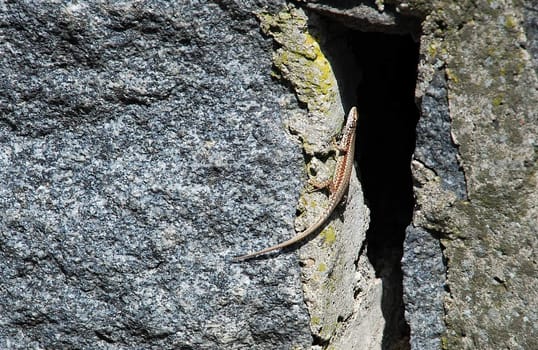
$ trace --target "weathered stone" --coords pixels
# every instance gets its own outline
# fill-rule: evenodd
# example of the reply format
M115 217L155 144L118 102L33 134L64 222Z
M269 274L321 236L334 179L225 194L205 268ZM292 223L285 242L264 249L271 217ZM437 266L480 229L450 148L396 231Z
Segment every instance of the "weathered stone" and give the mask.
M538 294L537 263L533 256L537 255L536 224L538 218L537 166L537 80L529 55L525 50L527 43L523 30L522 6L499 2L455 2L438 1L423 24L425 30L421 46L423 54L418 95L423 97L423 106L427 98L426 87L438 68L445 68L448 84L448 103L451 121L450 132L457 149L458 163L465 177L465 192L462 197L459 171L448 171L455 168L452 155L440 163L435 160L437 144L432 141L417 145L417 159L421 164L414 164L417 202L414 225L428 231L441 235L447 267L446 332L441 341L445 349L501 348L522 349L536 348ZM430 133L430 121L417 131ZM439 115L437 124L444 119ZM441 132L446 135L446 126Z
M263 37L253 11L261 8L243 1L199 4L130 1L118 3L3 3L0 13L1 126L0 227L0 349L241 349L309 349L313 339L301 289L299 268L293 254L242 264L230 264L229 257L292 236L296 202L303 178L300 149L282 127L288 112L300 112L295 102L281 106L282 99L294 100L284 86L271 80L271 39Z
M3 3L0 13L0 72L0 165L0 348L289 349L370 349L396 347L462 349L538 349L538 239L538 138L538 22L535 2L416 0L298 2L225 0L195 4L165 2ZM301 191L305 181L304 162L309 176L329 178L335 163L329 148L331 138L337 135L363 71L345 45L354 30L413 35L420 43L416 97L422 117L417 127L417 145L412 165L416 206L403 250L404 298L412 339L395 342L385 333L399 303L382 302L387 290L365 256L365 232L369 219L357 177L353 177L346 205L339 208L328 226L299 249L299 261L291 250L235 265L228 258L282 241L305 228L326 204L326 193Z

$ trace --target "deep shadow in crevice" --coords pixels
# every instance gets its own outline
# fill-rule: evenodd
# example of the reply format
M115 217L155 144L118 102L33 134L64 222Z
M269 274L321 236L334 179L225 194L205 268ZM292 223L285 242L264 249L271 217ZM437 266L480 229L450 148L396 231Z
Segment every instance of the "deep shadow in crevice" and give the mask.
M410 163L415 144L415 128L419 115L414 96L418 58L418 46L409 35L389 35L381 33L364 33L356 31L351 39L362 75L357 93L360 118L359 122L357 152L359 171L366 201L371 211L370 225L367 234L367 255L377 274L383 281L382 311L386 322L383 338L383 349L390 349L399 343L405 342L409 335L409 327L404 318L404 312L401 262L406 227L411 223L414 204Z
M321 20L322 26L317 26L317 20L311 21L310 27L323 32L323 51L329 59L337 80L344 109L347 111L356 104L359 112L359 120L355 158L358 162L358 171L366 202L370 210L370 224L367 233L366 254L378 277L382 279L383 289L381 307L385 323L381 348L385 350L410 348L409 339L410 330L404 316L403 287L401 264L406 227L411 223L414 203L410 164L415 145L415 129L419 116L419 111L415 103L415 90L419 49L419 45L411 35L364 32L349 28L355 23L322 16ZM417 37L420 30L416 17L408 22L418 24L411 32Z

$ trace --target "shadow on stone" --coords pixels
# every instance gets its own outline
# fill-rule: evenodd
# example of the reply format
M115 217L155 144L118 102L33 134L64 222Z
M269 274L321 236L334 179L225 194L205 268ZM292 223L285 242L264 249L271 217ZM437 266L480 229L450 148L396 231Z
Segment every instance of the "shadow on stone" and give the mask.
M357 151L360 174L366 200L371 212L370 228L367 233L367 255L383 285L382 309L386 324L384 331L382 349L392 349L398 344L408 343L409 329L404 317L404 312L401 262L406 228L412 220L413 204L412 182L410 164L415 142L415 128L419 115L414 99L414 95L418 57L418 44L409 36L357 32L353 37L354 49L363 75L357 92L360 115Z

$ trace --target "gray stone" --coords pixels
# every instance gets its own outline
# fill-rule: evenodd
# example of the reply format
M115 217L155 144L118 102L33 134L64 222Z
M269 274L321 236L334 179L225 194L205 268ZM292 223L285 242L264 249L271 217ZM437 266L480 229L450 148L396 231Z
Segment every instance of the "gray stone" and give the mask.
M422 153L426 156L413 162L416 204L412 225L427 232L434 232L441 240L447 271L444 303L446 332L442 336L442 347L449 349L532 349L537 348L538 271L534 257L538 253L536 224L538 216L537 163L537 128L538 82L532 58L533 35L525 36L525 26L531 23L523 17L526 11L523 3L509 3L461 1L457 5L441 1L423 23L418 95L427 98L428 88L440 68L446 72L451 138L457 148L457 161L465 177L465 196L461 192L460 181L450 158L437 156L435 141L430 143L431 150ZM442 159L440 167L433 159ZM446 136L446 127L440 131Z
M223 1L215 2L84 2L80 3L4 2L0 6L0 247L0 349L315 349L336 344L342 349L359 344L378 349L391 309L380 310L383 289L360 249L367 220L359 183L353 180L345 212L339 211L328 229L300 249L302 271L294 252L288 251L236 265L228 258L282 241L294 234L295 210L301 208L295 227L305 226L326 198L322 192L298 197L305 179L304 160L310 173L329 175L332 162L325 149L337 131L353 94L340 86L318 43L333 37L312 17L280 1ZM416 203L412 225L408 229L403 265L406 308L413 348L483 349L538 349L537 203L537 83L536 6L533 2L395 0L354 3L329 1L297 2L302 6L358 30L406 33L421 21L420 54L416 95L422 112L413 167ZM362 72L350 72L335 66L354 81ZM271 74L289 84L271 80Z
M404 34L413 33L419 35L416 31L419 26L419 17L411 16L402 13L402 9L391 4L386 4L382 1L378 1L368 0L359 2L351 0L315 0L306 2L305 6L314 11L333 18L344 23L348 27L362 31Z
M269 349L309 348L312 341L294 254L286 254L279 259L255 261L241 265L230 263L229 257L264 245L268 234L274 242L293 235L293 221L298 193L303 180L300 149L284 131L281 98L293 98L283 86L270 79L272 42L262 35L253 11L274 2L225 2L199 4L136 1L116 3L4 3L0 12L1 59L0 122L0 349L54 348L59 349Z
M441 337L446 329L443 319L444 313L443 299L445 295L446 269L443 263L443 254L439 237L435 237L431 232L421 227L416 227L412 224L407 227L402 262L405 316L410 328L410 341L411 349L441 349ZM451 126L448 105L447 87L443 71L437 71L434 76L422 99L421 108L421 115L416 128L416 146L413 158L414 162L418 162L440 179L441 188L447 191L453 192L461 199L465 198L465 180L457 161L457 149L452 141L450 132Z
M443 301L446 276L446 269L443 263L441 246L438 238L423 229L410 226L406 230L405 248L402 260L402 269L404 274L403 283L404 290L405 316L411 331L410 339L411 349L441 349L441 337L445 329L443 318L444 314Z
M538 3L534 0L526 0L522 8L522 12L524 16L524 28L526 33L528 44L528 51L532 56L535 73L538 74Z
M434 76L425 94L422 99L421 108L421 116L416 128L416 147L414 155L414 159L421 162L427 167L435 172L440 177L443 189L455 192L460 199L465 198L465 181L463 173L460 168L457 159L457 148L451 138L451 123L448 106L446 82L443 71L438 71Z

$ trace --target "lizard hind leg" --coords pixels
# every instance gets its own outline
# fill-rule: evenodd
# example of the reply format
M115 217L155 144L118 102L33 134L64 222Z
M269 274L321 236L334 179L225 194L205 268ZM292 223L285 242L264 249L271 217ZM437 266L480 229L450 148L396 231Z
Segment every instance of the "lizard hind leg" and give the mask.
M314 178L310 178L308 181L309 188L306 189L309 193L318 191L326 189L330 192L328 193L333 193L334 191L334 183L333 178L330 178L322 181L318 181L318 180ZM338 146L339 148L338 144L333 138L333 147L336 147L331 149L331 153L333 150L338 156L339 151Z
M308 184L311 187L307 189L309 193L325 189L328 189L330 194L334 193L335 189L334 182L332 178L322 181L319 181L313 178L308 180ZM329 150L329 154L330 153L334 152L338 158L340 156L346 152L346 148L342 147L334 136L331 141L331 146Z
M327 188L330 188L331 186L332 180L330 179L323 181L319 181L315 179L310 179L309 178L308 183L312 188L309 192L313 192Z
M323 181L318 181L314 179L309 179L308 183L312 188L307 190L309 191L307 192L313 192L325 189L326 189L328 190L330 195L336 191L334 183L332 179L330 179Z

